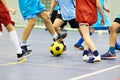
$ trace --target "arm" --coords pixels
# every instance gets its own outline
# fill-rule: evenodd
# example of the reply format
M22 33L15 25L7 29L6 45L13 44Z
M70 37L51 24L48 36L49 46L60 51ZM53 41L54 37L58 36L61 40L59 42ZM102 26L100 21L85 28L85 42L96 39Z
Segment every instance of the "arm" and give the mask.
M16 13L16 10L11 8L9 8L7 1L8 0L1 0L1 1L6 8L6 9L14 14Z
M100 4L100 1L98 0L96 0L96 4L97 8L100 13L102 17L101 24L105 25L103 24L105 24L104 17L104 13Z
M51 2L49 14L51 14L52 13L54 9L57 4L57 1L55 0L51 0Z
M108 8L104 5L103 9L107 12L110 13L110 9Z

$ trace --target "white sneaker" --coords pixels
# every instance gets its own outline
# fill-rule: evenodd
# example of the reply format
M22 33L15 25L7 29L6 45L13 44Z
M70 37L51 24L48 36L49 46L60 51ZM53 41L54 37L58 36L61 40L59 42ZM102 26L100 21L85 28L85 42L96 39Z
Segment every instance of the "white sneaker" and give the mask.
M101 58L99 54L98 56L94 56L95 60L94 58L94 62L100 62L101 60Z
M83 61L86 61L90 58L86 55L83 56Z

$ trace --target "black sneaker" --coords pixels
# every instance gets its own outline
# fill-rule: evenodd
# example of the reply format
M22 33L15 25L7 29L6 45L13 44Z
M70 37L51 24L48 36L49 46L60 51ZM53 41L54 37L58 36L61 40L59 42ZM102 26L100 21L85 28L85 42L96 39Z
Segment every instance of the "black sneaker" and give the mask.
M67 51L66 45L64 45L63 51Z
M27 50L29 51L24 52L26 51L22 51L22 54L17 54L17 56L18 60L22 60L20 59L25 58L31 54L31 51Z
M68 33L64 33L59 35L58 35L57 39L63 38L62 39L66 38L67 34Z
M25 45L21 46L22 51L25 52L32 52L32 50L28 50L28 48L26 48L30 45Z

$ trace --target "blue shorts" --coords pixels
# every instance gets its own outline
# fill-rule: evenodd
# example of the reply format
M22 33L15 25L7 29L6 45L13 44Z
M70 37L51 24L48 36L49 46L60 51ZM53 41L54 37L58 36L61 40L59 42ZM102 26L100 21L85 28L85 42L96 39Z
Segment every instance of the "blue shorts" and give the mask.
M36 16L36 14L34 14L27 16L23 16L24 20L27 20L31 18L35 18Z

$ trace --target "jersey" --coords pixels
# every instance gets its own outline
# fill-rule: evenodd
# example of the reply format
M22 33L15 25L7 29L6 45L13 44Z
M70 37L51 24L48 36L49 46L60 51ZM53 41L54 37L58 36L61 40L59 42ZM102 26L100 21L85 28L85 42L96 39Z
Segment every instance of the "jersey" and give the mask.
M19 5L20 11L22 15L23 16L27 16L31 15L38 14L41 12L45 10L45 6L39 1L41 0L19 0Z
M59 9L59 8L58 4L57 4L54 9L54 10L58 11Z
M90 27L93 23L94 24L97 20L97 13L96 0L76 0L76 21L78 21L79 25L81 23L85 23L89 24Z
M120 18L120 13L119 15L115 18Z
M99 11L98 12L98 18L96 23L91 26L97 30L102 30L103 28L103 30L109 27L110 26L110 22L105 12L104 11L105 24L106 25L102 25L101 22L102 17ZM100 0L100 4L101 4L103 10L104 4L104 0Z
M75 11L74 0L55 0L59 3L58 4L60 11L61 16L62 14L62 19L65 20L70 20L75 18Z

